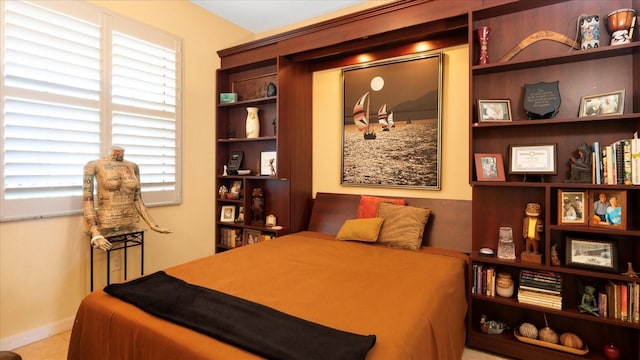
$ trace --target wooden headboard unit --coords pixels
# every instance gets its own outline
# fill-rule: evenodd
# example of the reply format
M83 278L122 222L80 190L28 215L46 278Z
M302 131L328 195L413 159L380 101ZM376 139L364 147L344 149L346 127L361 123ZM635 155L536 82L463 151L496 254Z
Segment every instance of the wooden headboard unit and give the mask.
M471 251L471 201L465 200L432 199L422 198L412 198L402 197L407 201L407 205L419 207L430 208L431 212L423 238L423 245L452 249L468 253ZM337 234L346 219L355 219L360 200L360 195L346 194L324 193L319 192L314 199L308 230L332 234ZM399 198L390 196L383 196L389 198Z

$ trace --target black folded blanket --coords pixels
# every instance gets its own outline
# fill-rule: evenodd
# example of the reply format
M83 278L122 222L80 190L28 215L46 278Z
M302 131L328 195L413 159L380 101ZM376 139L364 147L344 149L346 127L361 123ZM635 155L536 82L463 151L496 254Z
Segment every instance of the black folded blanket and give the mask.
M336 359L365 359L368 351L375 345L376 335L363 336L335 329L292 316L266 306L214 290L190 284L161 271L123 284L112 284L105 287L104 292L130 303L149 313L197 331L269 359L331 360Z

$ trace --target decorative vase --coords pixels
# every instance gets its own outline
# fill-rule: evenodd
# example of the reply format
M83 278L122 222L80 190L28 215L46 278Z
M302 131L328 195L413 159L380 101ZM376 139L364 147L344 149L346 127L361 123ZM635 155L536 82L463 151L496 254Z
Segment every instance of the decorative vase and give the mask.
M247 107L246 130L246 138L258 138L260 131L260 124L258 115L259 107Z
M480 65L489 63L488 48L487 48L489 37L491 31L491 27L487 26L484 26L477 29L476 30L477 35L480 46L480 50L478 64Z
M499 296L508 298L513 296L514 292L514 283L512 279L511 274L507 273L498 273L496 281L496 292Z
M611 34L611 41L610 45L616 45L627 44L631 42L633 37L633 31L636 24L636 13L634 9L629 8L625 8L614 11L607 15L607 25L608 29Z
M586 15L579 18L579 23L581 39L581 48L582 50L599 47L599 15Z

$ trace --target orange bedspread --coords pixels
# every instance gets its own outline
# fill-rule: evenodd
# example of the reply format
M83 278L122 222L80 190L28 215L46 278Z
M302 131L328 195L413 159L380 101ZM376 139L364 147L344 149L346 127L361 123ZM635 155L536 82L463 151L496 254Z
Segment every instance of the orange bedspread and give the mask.
M266 305L292 315L338 329L360 334L375 334L378 340L366 359L460 359L464 347L466 303L464 285L467 256L458 252L429 249L419 252L393 249L361 243L334 241L334 236L311 232L302 232L207 257L167 269L167 273L193 284L208 287ZM257 359L254 355L201 334L155 317L100 290L88 295L80 305L72 331L68 359Z

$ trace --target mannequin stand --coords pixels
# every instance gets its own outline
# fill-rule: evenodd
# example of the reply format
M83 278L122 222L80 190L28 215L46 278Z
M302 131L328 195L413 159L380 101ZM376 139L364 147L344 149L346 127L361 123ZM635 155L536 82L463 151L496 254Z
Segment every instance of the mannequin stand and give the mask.
M136 231L121 233L117 233L110 235L106 235L105 238L112 244L112 248L106 251L106 262L107 280L106 284L110 285L110 256L113 251L123 250L124 254L123 265L123 279L127 281L127 262L128 264L127 251L128 248L140 246L141 247L140 254L141 259L140 262L140 275L143 275L144 263L144 230L138 230ZM90 291L93 291L94 287L94 251L104 251L99 249L94 249L90 244L91 279L90 284Z

